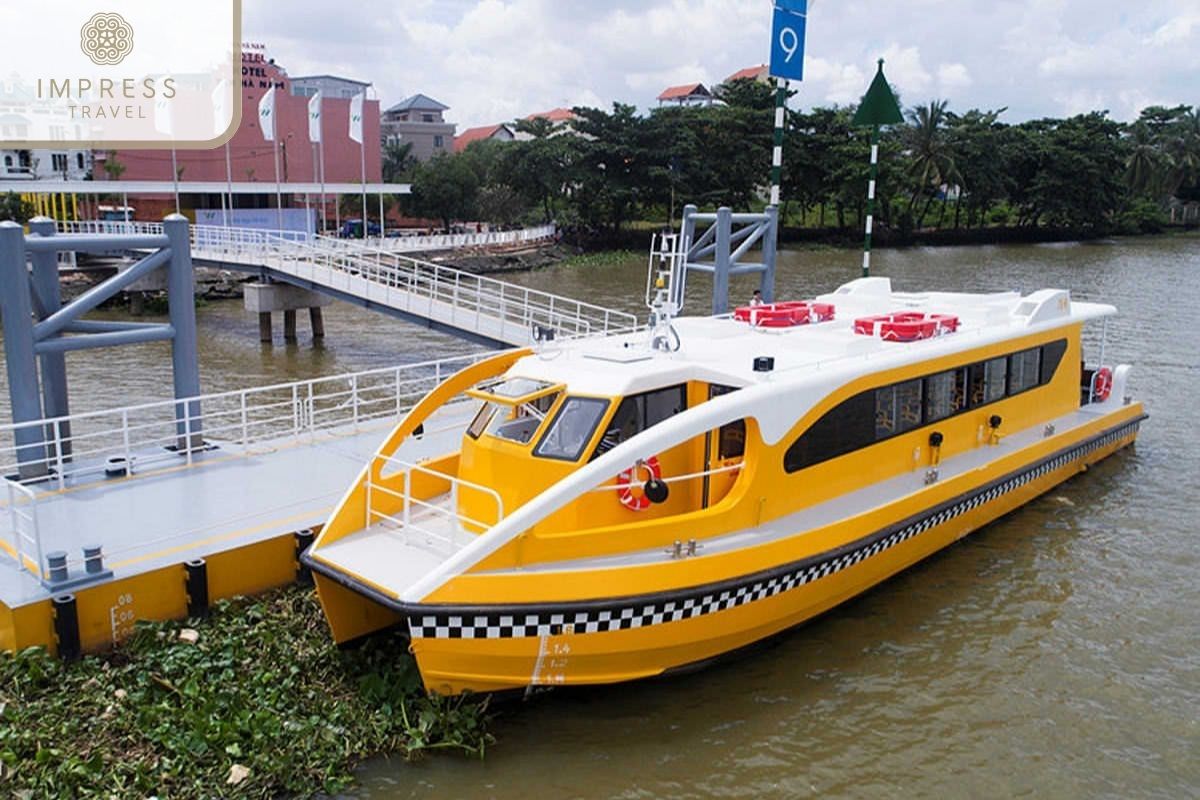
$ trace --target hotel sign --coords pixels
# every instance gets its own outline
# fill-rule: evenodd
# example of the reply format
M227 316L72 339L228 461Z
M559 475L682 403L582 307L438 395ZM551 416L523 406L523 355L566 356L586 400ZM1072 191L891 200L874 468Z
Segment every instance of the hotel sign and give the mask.
M219 146L231 138L240 123L242 78L241 0L213 0L192 4L163 3L157 0L55 0L54 14L47 18L39 6L26 0L2 0L6 19L16 24L0 53L0 146L73 147L129 147L207 149Z

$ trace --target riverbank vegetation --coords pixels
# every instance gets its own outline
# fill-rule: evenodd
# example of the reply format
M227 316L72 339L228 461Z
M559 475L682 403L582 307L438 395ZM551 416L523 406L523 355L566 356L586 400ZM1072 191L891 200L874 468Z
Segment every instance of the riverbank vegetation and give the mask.
M1122 124L1101 111L1065 118L1006 123L1005 109L954 111L945 100L910 108L905 122L883 130L876 233L883 242L908 243L938 233L953 242L1053 239L1057 232L1086 236L1160 231L1174 219L1200 222L1200 111L1188 106L1146 108L1135 122ZM636 221L677 219L683 204L761 209L772 144L774 93L769 85L740 80L717 90L722 104L693 108L665 107L641 115L631 106L615 103L611 111L578 107L568 128L541 119L521 120L514 125L525 141L477 141L461 152L418 164L395 147L384 161L387 180L411 180L414 194L401 200L406 213L442 220L482 220L503 225L556 220L582 243L628 247L626 233ZM784 223L794 239L838 242L863 229L870 132L851 126L854 106L832 106L788 113L784 147Z
M486 704L476 700L444 700L425 696L413 661L399 637L376 637L359 649L340 652L331 642L311 589L294 587L257 598L222 605L204 622L143 624L132 639L115 652L67 666L38 649L0 657L0 796L8 798L90 797L249 798L302 797L341 791L353 782L351 770L364 759L390 752L412 757L437 749L480 756L489 742Z

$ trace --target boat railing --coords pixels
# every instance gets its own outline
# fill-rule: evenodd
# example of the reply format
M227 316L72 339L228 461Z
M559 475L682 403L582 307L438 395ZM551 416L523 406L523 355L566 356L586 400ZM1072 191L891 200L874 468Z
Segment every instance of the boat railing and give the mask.
M676 476L668 476L658 479L667 485L703 479L711 476L738 472L746 467L743 462L739 461L722 467ZM591 492L600 492L621 491L631 487L643 489L648 480L642 480L639 474L635 474L632 481L627 484L618 480L614 483L610 483L613 479L608 479L602 484L593 488ZM644 462L638 462L640 466Z
M37 512L37 497L30 488L7 478L4 480L7 502L7 532L9 541L4 549L10 549L18 568L40 578L43 565L43 550Z
M453 552L463 544L464 534L473 536L504 520L503 500L496 490L432 468L426 465L388 456L377 455L368 474L366 485L366 507L365 528L381 522L389 522L400 529L406 538L413 533L424 536L427 544L441 545ZM477 519L459 512L459 500L463 489L488 497L495 506L495 518L491 520ZM447 490L421 498L414 489L415 477L429 478L428 484L446 483ZM395 468L383 476L383 466Z

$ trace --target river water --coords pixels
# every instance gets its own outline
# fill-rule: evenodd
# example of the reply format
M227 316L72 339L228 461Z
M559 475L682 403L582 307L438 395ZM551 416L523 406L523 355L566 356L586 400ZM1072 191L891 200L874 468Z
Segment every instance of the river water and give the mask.
M1133 387L1151 414L1137 445L873 591L733 662L674 679L542 696L502 711L492 727L498 741L483 761L440 755L413 764L385 759L366 766L353 797L375 800L406 798L894 797L898 796L1200 798L1200 543L1195 508L1200 499L1200 453L1193 414L1200 389L1200 354L1192 329L1200 303L1200 237L1056 245L877 251L874 274L890 276L898 289L991 290L1055 287L1116 304L1123 314L1108 324L1108 361L1134 363ZM325 345L313 348L303 316L299 345L259 346L256 319L233 301L200 308L202 382L207 392L382 366L472 350L471 345L346 306L327 309ZM165 346L148 346L68 358L76 410L169 397L169 360ZM593 302L640 312L646 262L640 258L609 266L546 269L510 279ZM780 298L806 298L858 275L859 255L831 250L781 253ZM689 289L694 311L704 311L707 286L697 279ZM734 299L749 298L751 283L738 282Z

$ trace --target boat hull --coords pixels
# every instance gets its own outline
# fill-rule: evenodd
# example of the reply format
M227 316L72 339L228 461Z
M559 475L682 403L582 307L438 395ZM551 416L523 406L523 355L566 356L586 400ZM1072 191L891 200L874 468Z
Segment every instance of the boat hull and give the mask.
M895 503L891 523L839 548L753 573L686 589L606 599L540 604L402 605L381 596L358 601L385 605L405 618L411 637L411 646L427 690L440 694L501 691L530 687L614 683L650 677L718 658L805 622L858 595L1058 485L1134 441L1144 415L1139 404L1107 414L1050 452L1035 447L1021 467L1001 474L980 474L980 483L953 497L920 509L911 502ZM318 581L346 580L326 571Z

